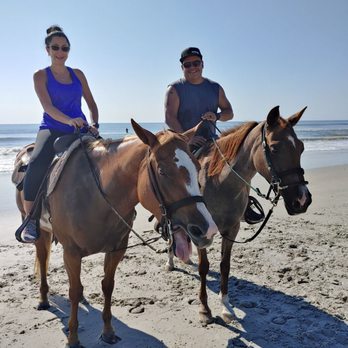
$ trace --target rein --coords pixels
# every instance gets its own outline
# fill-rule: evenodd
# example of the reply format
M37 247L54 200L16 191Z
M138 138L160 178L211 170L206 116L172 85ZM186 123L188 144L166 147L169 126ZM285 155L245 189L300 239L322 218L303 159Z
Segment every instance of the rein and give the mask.
M145 245L147 246L157 253L162 252L149 245L160 239L162 237L155 237L148 240L144 240L127 222L121 215L112 205L102 187L101 186L100 182L99 177L88 154L80 132L78 133L79 137L80 143L89 165L90 169L92 173L98 189L107 204L113 212L124 224L128 228L143 242L141 243L129 246L115 250L114 251L127 249L140 245Z

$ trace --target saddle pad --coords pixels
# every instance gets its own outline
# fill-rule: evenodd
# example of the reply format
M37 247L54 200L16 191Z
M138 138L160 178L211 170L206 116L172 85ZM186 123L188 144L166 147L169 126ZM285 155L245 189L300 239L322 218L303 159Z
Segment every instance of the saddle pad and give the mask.
M13 183L17 186L21 184L25 176L26 171L22 168L27 166L30 160L31 154L34 148L35 144L33 142L32 144L26 145L16 156L15 162L14 165L14 171L13 171L11 179Z
M61 157L55 159L55 161L53 165L52 164L52 169L48 177L47 186L47 193L46 195L47 197L53 192L67 162L72 153L79 147L80 143L80 139L77 139L71 144L67 150L63 153ZM95 140L96 139L92 136L87 135L82 138L84 143L87 142Z

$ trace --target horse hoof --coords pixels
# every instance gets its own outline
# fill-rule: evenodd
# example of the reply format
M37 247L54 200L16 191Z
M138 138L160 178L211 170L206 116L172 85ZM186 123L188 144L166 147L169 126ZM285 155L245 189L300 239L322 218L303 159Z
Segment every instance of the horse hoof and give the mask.
M200 311L199 314L199 319L201 323L206 325L214 323L214 319L210 312L202 311Z
M40 302L37 307L37 310L46 310L50 308L50 305L48 301L44 301L46 302Z
M174 267L175 269L174 265L166 264L165 267L165 271L169 272L174 271Z
M184 262L186 265L194 265L194 262L189 258L188 260Z
M227 324L230 324L235 317L230 313L222 313L222 317L223 321Z
M121 338L114 334L101 334L101 336L100 337L103 342L110 344L115 344L121 340Z

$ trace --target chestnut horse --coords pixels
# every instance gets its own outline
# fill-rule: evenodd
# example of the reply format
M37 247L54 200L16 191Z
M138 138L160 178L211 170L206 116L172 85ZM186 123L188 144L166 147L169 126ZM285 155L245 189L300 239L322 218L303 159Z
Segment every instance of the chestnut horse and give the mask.
M231 252L233 244L240 228L240 224L247 206L251 180L258 172L268 181L275 192L283 197L285 206L289 215L304 213L311 203L311 195L306 186L307 182L304 179L304 172L300 165L300 160L304 147L302 141L298 139L293 128L300 119L306 108L286 119L282 118L279 113L279 107L275 107L269 113L265 122L249 122L225 132L216 142L203 153L199 160L201 164L201 170L199 174L199 180L204 198L222 236L221 258L220 269L221 274L220 287L220 296L222 304L222 317L228 324L234 316L228 297L228 281L229 277ZM199 313L201 322L211 323L213 319L208 303L206 288L206 277L209 270L209 264L205 248L198 251L201 286L199 295L201 303ZM173 255L170 254L166 269L174 269Z
M135 206L139 202L160 220L164 207L160 208L156 193L161 193L162 203L168 206L183 199L186 203L181 205L170 215L171 225L182 227L198 247L206 247L210 245L217 228L200 195L197 176L199 168L198 162L190 153L185 136L169 131L164 131L155 135L132 120L132 125L138 137L131 136L119 141L97 140L86 146L81 146L74 151L66 164L54 190L45 200L42 209L40 225L41 235L35 244L37 260L40 266L41 280L40 292L41 296L39 308L44 309L49 306L48 298L47 267L52 235L63 245L64 262L69 278L69 296L71 303L68 343L72 347L79 347L78 331L78 304L83 295L83 287L80 279L81 259L86 256L101 252L105 253L104 269L105 273L102 285L104 296L104 308L102 314L104 325L101 338L108 343L114 343L118 340L111 322L111 298L114 286L114 277L117 266L124 256L135 214ZM23 216L22 193L17 191L18 206ZM97 174L98 180L93 174L93 170Z

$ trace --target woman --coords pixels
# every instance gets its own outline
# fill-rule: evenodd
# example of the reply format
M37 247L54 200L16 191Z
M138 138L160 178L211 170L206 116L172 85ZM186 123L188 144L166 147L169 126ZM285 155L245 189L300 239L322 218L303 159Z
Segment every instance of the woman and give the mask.
M89 129L94 135L98 135L98 109L88 85L87 80L82 71L78 69L73 69L65 65L70 49L70 43L67 37L60 27L56 26L51 26L47 31L47 35L45 41L46 50L51 59L51 66L34 73L34 82L35 90L44 110L43 118L37 136L34 149L24 181L24 209L27 216L30 213L40 186L50 165L55 155L53 145L54 142L58 137L68 133L73 133L76 128L87 130L88 123L81 109L81 99L84 98L90 111L90 118L92 123ZM30 219L22 233L22 240L27 243L33 243L38 237L36 220Z

